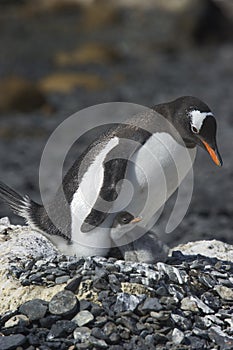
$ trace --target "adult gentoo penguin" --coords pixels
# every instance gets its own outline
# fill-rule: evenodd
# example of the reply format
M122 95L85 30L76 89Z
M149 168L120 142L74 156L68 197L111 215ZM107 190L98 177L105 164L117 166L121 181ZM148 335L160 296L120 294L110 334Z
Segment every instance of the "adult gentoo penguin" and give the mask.
M177 188L192 166L197 145L207 150L216 165L221 166L222 162L216 143L216 121L208 106L197 98L185 96L170 102L157 105L152 108L150 112L132 116L125 123L114 126L92 143L70 169L65 176L61 187L55 196L46 207L36 203L26 196L23 197L2 183L0 185L0 195L11 207L17 214L25 218L27 223L44 234L63 252L67 254L80 256L97 255L106 255L111 245L110 231L116 213L125 210L131 213L134 217L143 216L140 224L146 232L151 226L157 211ZM123 179L129 180L132 184L134 189L133 198L129 203L125 202L120 210L116 203L120 197L124 203L127 192L122 184Z

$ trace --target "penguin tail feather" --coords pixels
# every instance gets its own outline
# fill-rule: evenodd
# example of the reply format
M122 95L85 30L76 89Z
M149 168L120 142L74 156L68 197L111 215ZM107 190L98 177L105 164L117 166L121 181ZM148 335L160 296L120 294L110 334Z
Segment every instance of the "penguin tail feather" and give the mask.
M5 203L9 205L12 210L15 214L20 216L24 218L28 224L33 222L32 221L31 216L30 214L32 206L37 204L31 200L28 196L22 196L18 193L0 181L0 197Z

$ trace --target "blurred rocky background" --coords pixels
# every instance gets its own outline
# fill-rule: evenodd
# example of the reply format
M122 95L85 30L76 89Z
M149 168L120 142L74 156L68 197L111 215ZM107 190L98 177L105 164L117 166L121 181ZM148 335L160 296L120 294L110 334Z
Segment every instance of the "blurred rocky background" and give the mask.
M195 181L192 201L187 214L180 226L171 234L164 234L166 218L171 211L175 196L167 204L157 229L165 242L172 246L192 240L216 238L228 243L233 244L233 190L232 186L233 172L232 150L233 142L233 100L232 96L233 62L233 6L231 0L171 0L166 2L161 0L105 0L0 0L0 179L20 192L29 195L36 200L40 200L38 171L42 152L48 137L59 124L74 112L92 105L106 102L125 101L148 106L173 99L182 95L192 95L200 97L212 108L218 120L218 144L225 166L219 169L213 164L206 153L199 149L194 171ZM74 148L65 165L66 170L83 150L93 136L87 135ZM21 220L15 216L1 202L0 207L0 217L8 215L15 224ZM53 179L48 177L48 196L52 183Z

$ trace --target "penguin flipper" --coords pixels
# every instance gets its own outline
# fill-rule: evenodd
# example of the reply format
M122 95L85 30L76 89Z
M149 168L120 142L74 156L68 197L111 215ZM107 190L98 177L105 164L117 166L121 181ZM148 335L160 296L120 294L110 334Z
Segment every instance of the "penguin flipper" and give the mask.
M95 204L90 213L86 218L84 222L81 227L81 231L85 233L90 231L101 224L105 220L109 213L108 212L112 206L112 202L118 197L117 184L119 187L119 181L123 179L126 171L127 163L127 159L121 159L113 159L109 161L104 164L104 178L102 187L100 191L99 196ZM101 208L101 210L95 209L96 208Z

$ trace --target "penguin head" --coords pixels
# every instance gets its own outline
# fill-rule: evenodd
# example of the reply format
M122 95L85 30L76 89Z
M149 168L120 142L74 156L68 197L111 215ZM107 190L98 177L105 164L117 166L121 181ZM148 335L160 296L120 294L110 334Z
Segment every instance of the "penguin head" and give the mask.
M207 151L216 165L221 167L223 163L217 147L216 138L217 125L216 120L213 114L208 106L203 102L197 98L189 96L178 98L175 102L179 105L177 111L177 117L178 123L175 125L180 133L185 143L189 147L193 147L198 145Z
M133 216L133 215L126 211L122 211L116 215L113 221L112 227L111 230L111 237L113 240L117 240L121 238L124 234L131 230L135 225L137 223L141 221L142 219L143 218Z

